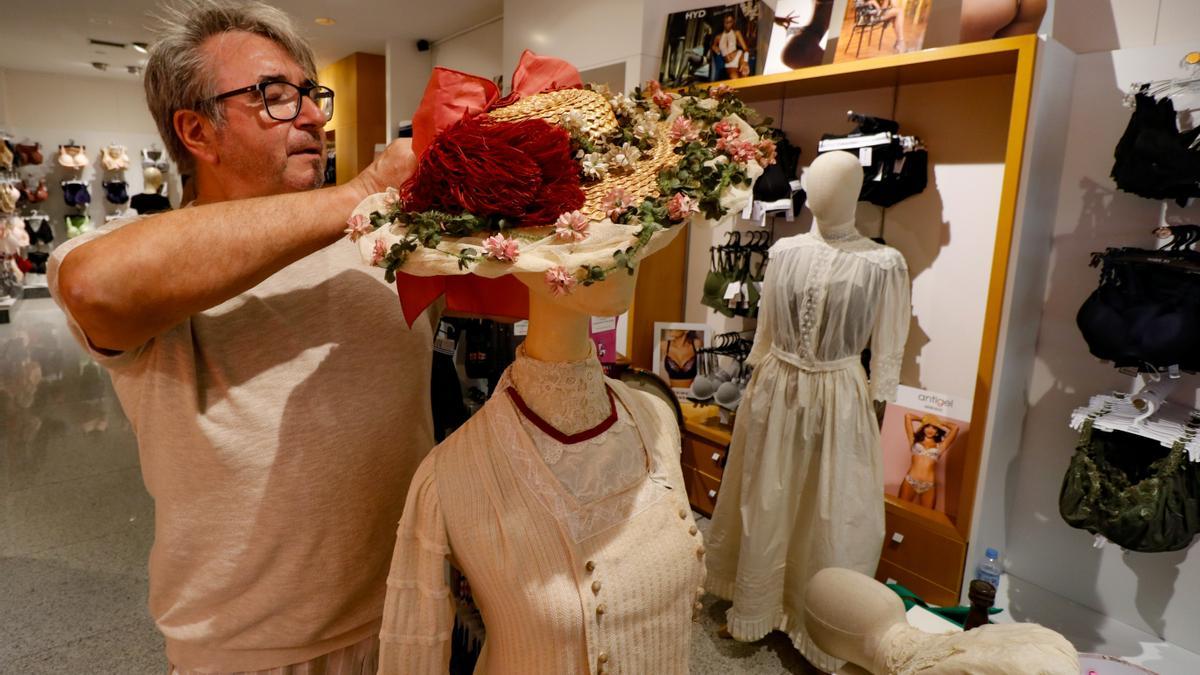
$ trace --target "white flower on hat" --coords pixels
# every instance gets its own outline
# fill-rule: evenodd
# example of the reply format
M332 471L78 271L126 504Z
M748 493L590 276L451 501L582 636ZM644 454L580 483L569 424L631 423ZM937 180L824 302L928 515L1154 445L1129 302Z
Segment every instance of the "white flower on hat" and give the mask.
M713 110L717 108L719 101L714 98L704 98L696 101L696 107L705 110Z
M608 158L613 167L623 170L632 169L634 165L641 157L642 153L640 149L627 141L621 146L612 148L609 153Z
M609 167L603 154L594 152L585 154L582 159L581 164L582 171L585 176L592 179L602 179L607 175Z
M585 115L579 110L570 110L562 115L560 119L563 126L572 132L583 134L588 133L591 129L591 124Z
M609 100L615 114L619 117L629 117L637 113L637 107L633 99L624 93L618 93Z

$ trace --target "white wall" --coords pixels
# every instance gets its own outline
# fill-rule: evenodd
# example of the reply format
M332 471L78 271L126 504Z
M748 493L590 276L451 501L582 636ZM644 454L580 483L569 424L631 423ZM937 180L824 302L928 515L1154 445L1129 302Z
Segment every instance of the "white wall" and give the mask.
M417 50L415 41L407 38L395 38L387 41L385 49L386 86L388 94L386 110L387 140L395 138L398 124L403 121L410 121L418 106L433 65L432 50L423 52Z
M504 24L503 19L497 19L446 40L439 40L432 48L432 65L439 66L489 78L504 74L506 83L510 75L503 72L503 52Z
M0 80L5 83L0 98L6 128L20 140L27 139L41 143L46 162L38 167L25 167L20 170L23 176L46 177L50 195L47 200L35 206L51 216L56 237L59 242L66 236L62 216L76 211L65 206L59 181L78 178L77 172L64 170L55 161L58 146L72 140L86 146L91 165L83 170L81 179L87 181L92 199L88 212L94 224L103 224L105 216L125 207L110 204L104 197L102 182L117 179L105 173L98 159L101 148L112 143L124 145L130 154L131 166L124 174L131 197L143 189L139 151L153 143L165 148L146 105L141 80L126 81L14 70L2 70ZM168 176L168 185L174 204L178 204L178 173L173 166Z

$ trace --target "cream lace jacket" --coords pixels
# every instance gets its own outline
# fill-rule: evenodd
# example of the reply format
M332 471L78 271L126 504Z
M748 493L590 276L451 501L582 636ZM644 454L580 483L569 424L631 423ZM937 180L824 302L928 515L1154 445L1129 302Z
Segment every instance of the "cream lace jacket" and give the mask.
M416 471L398 530L381 631L380 673L411 675L447 673L454 610L447 581L446 561L451 557L467 578L487 629L486 660L476 671L504 675L615 673L668 675L687 672L693 606L702 590L704 548L688 506L680 465L680 440L676 420L665 405L616 381L608 381L621 404L631 412L645 450L646 471L625 489L587 503L579 503L547 467L504 390L507 377L483 409L429 455Z

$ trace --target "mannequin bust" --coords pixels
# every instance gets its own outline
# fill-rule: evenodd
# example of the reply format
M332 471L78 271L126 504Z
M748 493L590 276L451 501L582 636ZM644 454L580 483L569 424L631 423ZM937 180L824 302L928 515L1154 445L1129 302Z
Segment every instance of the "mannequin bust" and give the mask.
M989 624L968 632L931 635L907 624L903 601L884 585L863 574L848 569L826 568L812 577L806 593L806 629L821 650L853 664L874 675L937 675L967 672L977 674L1021 673L1055 675L1076 675L1079 671L1077 654L1069 642L1056 632L1035 624Z
M846 239L856 234L855 225L856 208L864 177L862 168L856 156L846 151L836 151L819 155L805 172L808 205L814 216L817 230L825 240Z
M144 185L143 194L159 194L163 183L163 176L160 170L152 166L144 169L143 173Z

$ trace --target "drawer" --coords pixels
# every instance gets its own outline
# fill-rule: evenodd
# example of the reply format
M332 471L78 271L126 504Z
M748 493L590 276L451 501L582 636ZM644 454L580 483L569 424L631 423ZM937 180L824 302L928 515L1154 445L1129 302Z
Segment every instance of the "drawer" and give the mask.
M957 592L928 580L919 574L881 559L878 566L875 578L882 583L895 582L904 586L932 605L949 606L955 606L959 605Z
M705 474L692 467L684 466L683 473L690 504L697 511L711 517L715 506L720 486L720 480Z
M686 467L691 467L719 480L723 477L723 472L728 454L728 448L689 434L684 434L682 441L682 464Z
M916 572L926 579L948 589L957 589L961 582L965 561L966 543L933 531L916 517L904 517L888 512L886 516L885 538L880 558L901 568Z

